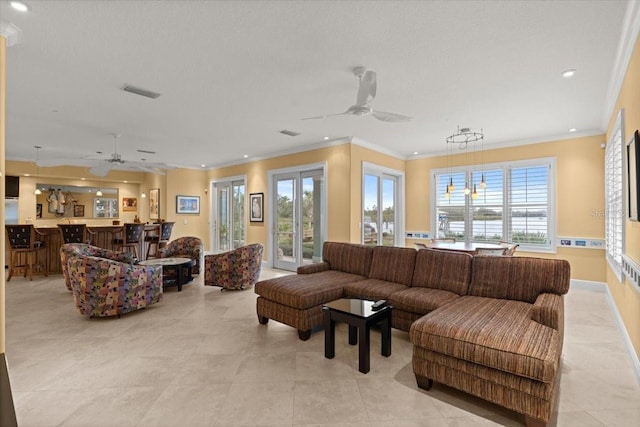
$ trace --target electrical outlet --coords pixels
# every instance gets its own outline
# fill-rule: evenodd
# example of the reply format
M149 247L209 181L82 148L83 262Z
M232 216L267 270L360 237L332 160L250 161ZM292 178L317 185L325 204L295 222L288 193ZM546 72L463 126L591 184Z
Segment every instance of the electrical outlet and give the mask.
M186 225L188 221L186 220L188 219L184 219L183 221L183 225L184 223Z

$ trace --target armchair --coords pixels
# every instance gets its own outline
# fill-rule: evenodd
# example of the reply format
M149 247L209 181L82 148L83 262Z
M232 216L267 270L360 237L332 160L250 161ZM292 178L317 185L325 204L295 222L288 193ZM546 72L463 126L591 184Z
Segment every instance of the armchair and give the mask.
M240 247L231 251L217 254L212 254L204 256L204 285L209 286L218 286L223 289L243 289L251 286L255 284L259 277L261 269L263 250L263 245L258 243Z
M178 257L192 258L194 262L192 268L192 274L199 274L200 272L201 259L203 254L203 245L202 240L196 237L188 236L178 238L168 243L166 247L159 249L159 258Z
M145 308L150 305L161 301L163 297L162 278L162 266L139 266L98 257L77 255L70 258L68 262L69 276L75 304L80 314L91 317L119 316L132 311Z
M112 250L105 249L83 243L69 243L61 245L60 250L61 268L67 289L71 291L72 289L69 275L68 262L71 257L76 256L89 256L108 259L129 264L134 264L136 259L131 252L119 252Z

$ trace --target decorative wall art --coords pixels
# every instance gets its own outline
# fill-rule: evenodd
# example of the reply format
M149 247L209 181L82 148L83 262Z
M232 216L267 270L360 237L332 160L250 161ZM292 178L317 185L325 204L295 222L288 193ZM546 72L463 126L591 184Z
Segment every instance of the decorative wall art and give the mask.
M176 196L176 213L181 214L200 214L200 196L182 196L178 195L180 196Z
M250 193L250 222L264 222L264 193Z
M149 217L151 220L155 220L159 219L159 188L149 189Z

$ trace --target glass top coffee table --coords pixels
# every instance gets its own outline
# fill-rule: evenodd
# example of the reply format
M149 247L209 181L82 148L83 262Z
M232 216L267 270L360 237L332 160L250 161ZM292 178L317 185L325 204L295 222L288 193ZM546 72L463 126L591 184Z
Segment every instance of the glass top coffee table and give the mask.
M372 325L379 324L382 332L381 349L381 354L386 357L391 356L391 318L392 306L387 304L375 311L372 308L374 301L370 301L358 299L339 299L323 305L325 341L325 357L331 359L335 357L335 322L343 322L349 324L349 345L359 344L359 371L366 374L370 371L370 329Z
M141 261L137 264L144 266L162 266L163 270L163 286L177 285L179 291L181 291L183 285L192 281L192 268L193 261L191 258L173 257L169 257L167 258L157 258Z

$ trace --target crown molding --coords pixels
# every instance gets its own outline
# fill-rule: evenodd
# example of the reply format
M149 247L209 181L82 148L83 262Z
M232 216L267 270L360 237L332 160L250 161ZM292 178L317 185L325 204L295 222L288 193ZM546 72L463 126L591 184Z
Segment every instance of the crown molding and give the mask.
M6 45L8 47L12 46L21 42L22 36L22 30L17 26L11 22L3 20L0 20L0 35L4 36L7 40Z
M607 130L610 120L614 113L614 108L617 101L628 66L640 32L640 1L629 1L623 22L620 40L606 96L604 115L602 119L602 127Z

